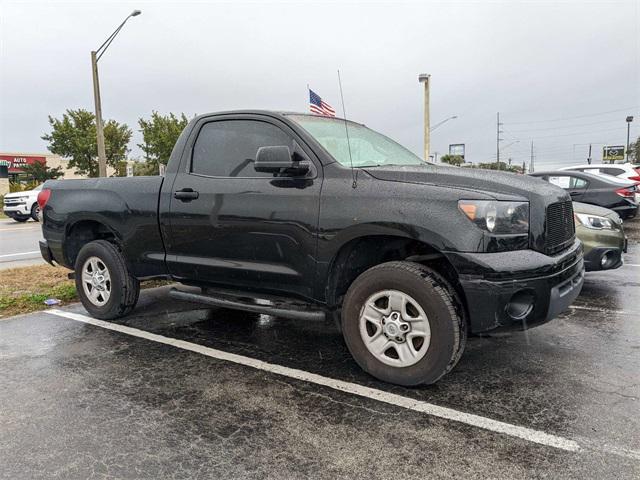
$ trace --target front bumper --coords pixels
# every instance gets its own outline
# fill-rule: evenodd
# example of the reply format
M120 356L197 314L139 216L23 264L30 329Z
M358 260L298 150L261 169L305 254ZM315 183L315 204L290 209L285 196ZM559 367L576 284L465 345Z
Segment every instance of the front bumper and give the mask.
M567 309L580 293L584 280L584 263L581 243L577 239L570 248L553 257L531 250L495 253L472 253L446 252L445 254L456 270L466 300L471 332L478 333L494 330L525 329L548 322Z
M597 271L615 269L623 265L622 253L626 251L626 249L606 247L595 247L585 254L584 259L585 267L586 271Z
M17 216L19 217L30 216L31 212L26 203L15 203L13 204L5 204L3 208L3 213L7 216L13 218Z
M618 268L623 264L622 253L627 252L627 239L622 230L589 230L582 227L576 229L577 236L582 240L584 249L584 260L586 271L593 271L606 270Z

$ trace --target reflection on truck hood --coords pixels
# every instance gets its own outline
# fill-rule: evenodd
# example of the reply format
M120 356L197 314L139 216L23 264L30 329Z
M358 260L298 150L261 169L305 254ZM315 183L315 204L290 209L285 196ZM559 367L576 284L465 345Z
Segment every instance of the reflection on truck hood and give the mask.
M434 165L426 165L422 166L383 166L364 169L372 176L380 180L424 184L447 185L451 187L477 191L494 196L498 194L522 196L530 200L533 196L546 198L546 203L552 203L556 201L566 200L568 196L564 190L549 183L529 176L493 170L463 168Z

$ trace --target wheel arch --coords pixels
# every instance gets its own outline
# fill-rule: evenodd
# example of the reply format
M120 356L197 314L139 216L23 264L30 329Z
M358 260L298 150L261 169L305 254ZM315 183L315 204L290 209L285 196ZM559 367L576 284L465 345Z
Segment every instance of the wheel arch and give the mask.
M443 253L437 248L431 244L423 241L397 235L368 235L354 238L345 243L334 256L329 265L326 284L325 299L330 309L338 309L347 290L352 282L363 272L379 264L392 261L409 261L422 264L434 270L450 283L460 299L466 313L467 305L463 290L454 267Z
M65 260L69 266L73 267L79 252L83 246L92 241L97 240L106 240L114 244L120 248L122 243L122 239L115 230L110 227L104 222L97 219L81 219L69 224L66 228L64 250L64 256Z

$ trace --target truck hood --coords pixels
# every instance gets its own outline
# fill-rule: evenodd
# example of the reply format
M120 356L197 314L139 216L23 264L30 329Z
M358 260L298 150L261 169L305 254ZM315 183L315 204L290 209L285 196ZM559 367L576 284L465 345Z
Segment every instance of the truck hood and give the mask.
M13 199L23 197L28 197L34 193L36 193L32 191L23 191L19 192L15 192L6 194L4 196L5 199Z
M464 168L425 164L424 166L384 166L365 169L370 175L379 180L421 184L430 184L479 192L486 194L498 199L503 196L519 196L531 200L537 200L546 199L542 203L546 204L569 199L567 194L564 190L545 181L530 176L492 170Z

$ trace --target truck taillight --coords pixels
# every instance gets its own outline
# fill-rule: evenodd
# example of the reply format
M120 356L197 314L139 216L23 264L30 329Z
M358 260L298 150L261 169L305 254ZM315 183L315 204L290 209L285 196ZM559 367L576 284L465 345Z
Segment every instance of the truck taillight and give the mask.
M39 206L41 211L43 210L50 197L51 193L51 189L44 189L39 192L39 193L37 197L37 202Z
M634 194L635 188L636 187L623 187L625 188L620 188L615 190L616 193L621 196L626 198L630 198L634 197L635 193Z

